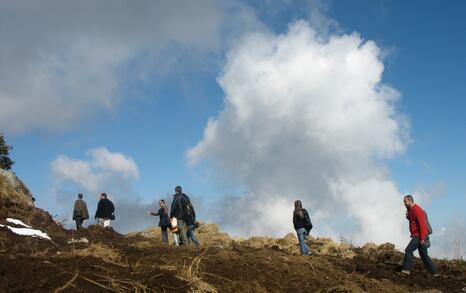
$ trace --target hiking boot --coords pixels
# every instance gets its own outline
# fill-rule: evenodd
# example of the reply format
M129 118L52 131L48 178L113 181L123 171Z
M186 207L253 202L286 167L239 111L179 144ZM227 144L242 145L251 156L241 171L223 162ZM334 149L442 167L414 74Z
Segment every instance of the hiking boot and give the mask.
M410 271L406 270L401 270L401 273L405 275L410 275Z

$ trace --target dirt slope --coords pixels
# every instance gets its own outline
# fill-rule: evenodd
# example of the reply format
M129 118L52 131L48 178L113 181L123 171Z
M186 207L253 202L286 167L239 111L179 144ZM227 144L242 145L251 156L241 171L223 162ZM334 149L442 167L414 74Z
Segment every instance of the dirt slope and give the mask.
M163 245L160 240L160 232L156 228L123 236L111 230L93 226L79 232L69 231L56 224L45 211L26 205L17 204L11 213L8 205L0 205L0 224L7 224L5 218L13 215L26 223L49 234L53 241L17 235L4 227L0 227L0 292L388 292L466 292L466 264L462 261L433 260L443 275L439 278L434 278L425 271L417 258L411 277L397 275L402 256L391 244L380 245L369 244L359 249L344 243L336 243L326 238L308 239L315 254L309 258L300 256L296 237L291 234L279 239L264 237L254 237L247 239L235 239L221 232L215 224L204 224L196 231L203 245L199 250L191 246L177 248ZM67 243L72 239L87 239L88 243ZM9 200L5 193L0 196L4 203ZM28 212L20 212L23 207Z

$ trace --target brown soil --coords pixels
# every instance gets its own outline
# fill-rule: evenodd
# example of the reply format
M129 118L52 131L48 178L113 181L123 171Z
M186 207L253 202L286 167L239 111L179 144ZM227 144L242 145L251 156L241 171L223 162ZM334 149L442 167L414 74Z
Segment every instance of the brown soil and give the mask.
M215 224L204 224L196 231L203 245L199 250L191 246L177 248L171 245L163 245L160 240L160 231L156 228L141 232L122 235L111 230L93 226L79 232L66 230L54 222L48 213L39 209L29 207L28 213L23 213L17 208L14 215L28 224L50 234L53 241L16 235L7 229L0 227L0 292L297 292L464 292L466 285L466 262L459 261L433 260L443 276L435 278L428 274L417 258L411 277L402 276L397 273L403 255L390 244L379 245L369 244L359 249L343 243L336 243L327 238L309 239L314 255L310 257L300 256L296 237L292 233L281 239L265 237L254 237L247 239L234 239L219 231ZM0 206L0 223L5 224L5 216L11 216L5 206ZM67 243L71 239L81 239L84 236L90 243Z
M87 238L90 243L57 243L14 234L5 228L0 229L0 292L50 292L65 285L72 280L65 291L72 292L160 292L368 292L439 292L459 292L466 287L466 263L458 261L434 260L443 276L435 279L425 271L420 261L416 260L412 275L407 277L397 274L402 255L389 244L368 248L350 248L355 253L352 258L337 255L338 248L330 249L330 254L319 253L321 248L337 243L321 245L322 239L310 239L311 246L316 253L310 257L303 257L298 254L297 240L290 235L282 239L260 237L244 240L233 240L205 245L199 251L191 246L177 248L163 245L155 231L127 236L96 226L92 226L85 230L77 232L61 230L61 238L73 239ZM208 243L209 234L201 231L217 231L212 223L200 227L198 235L201 241ZM49 232L52 238L56 238L55 232Z

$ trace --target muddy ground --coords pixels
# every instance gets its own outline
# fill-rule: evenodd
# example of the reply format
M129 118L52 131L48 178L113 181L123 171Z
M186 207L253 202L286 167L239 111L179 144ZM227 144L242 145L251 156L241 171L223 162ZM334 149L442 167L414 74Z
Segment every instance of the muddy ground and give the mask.
M427 272L417 258L411 276L403 276L398 273L403 255L389 243L378 246L370 243L360 248L354 247L347 243L336 243L328 238L308 238L313 254L309 257L300 256L296 236L291 234L279 239L267 237L233 238L219 230L215 224L202 224L196 232L203 245L199 250L192 246L178 247L162 244L158 227L145 231L124 235L94 225L78 232L64 229L60 224L56 223L46 211L33 207L30 194L18 189L13 189L0 180L0 224L7 225L6 217L18 218L28 225L48 233L52 240L48 240L16 235L5 227L0 227L0 292L350 292L354 293L365 292L466 292L466 262L459 261L433 260L442 275L436 279ZM69 241L86 239L84 242Z
M85 292L440 292L464 292L466 285L466 266L464 262L435 261L443 275L436 279L425 271L418 259L410 277L402 276L397 273L402 255L390 245L355 248L334 243L326 239L309 239L315 254L310 257L303 257L298 254L298 242L291 234L282 239L259 237L251 239L234 240L219 232L215 225L210 224L199 227L199 236L205 244L199 250L192 246L175 248L161 243L158 231L153 230L131 235L120 235L112 230L93 226L79 233L54 227L52 235L54 242L16 235L5 228L0 228L0 292ZM71 238L80 240L84 236L90 243L67 243ZM211 243L208 239L216 239L216 244ZM331 245L333 249L322 249Z

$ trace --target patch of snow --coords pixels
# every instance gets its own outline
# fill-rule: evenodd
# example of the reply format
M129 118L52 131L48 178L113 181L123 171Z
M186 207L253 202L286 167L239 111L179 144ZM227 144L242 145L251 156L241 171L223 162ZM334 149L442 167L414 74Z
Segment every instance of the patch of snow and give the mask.
M31 226L27 225L23 222L20 220L11 218L7 218L6 220L11 223L22 226L28 228L32 228Z
M14 233L20 235L26 236L37 237L50 240L52 239L45 233L39 230L28 228L17 228L4 225L1 225L0 223L0 227L6 227Z

